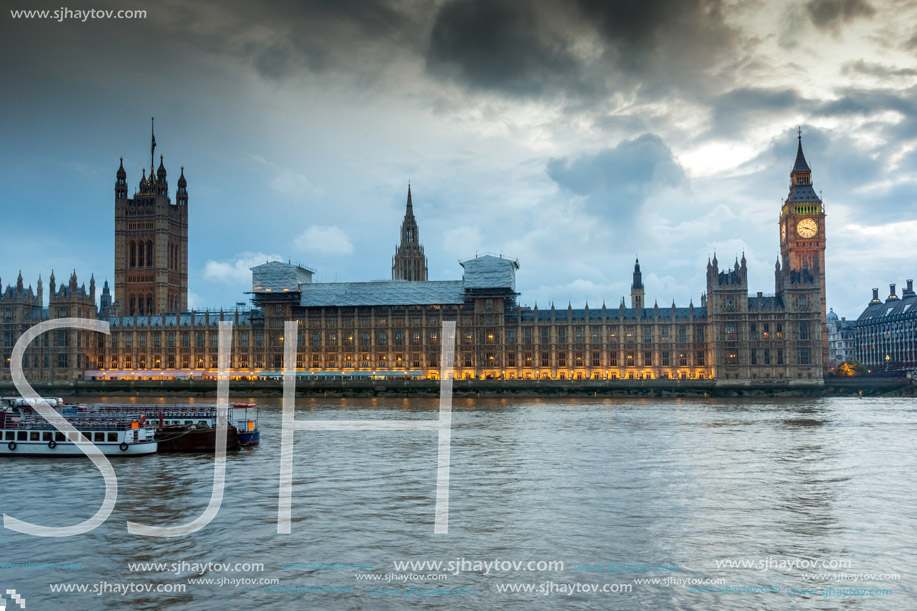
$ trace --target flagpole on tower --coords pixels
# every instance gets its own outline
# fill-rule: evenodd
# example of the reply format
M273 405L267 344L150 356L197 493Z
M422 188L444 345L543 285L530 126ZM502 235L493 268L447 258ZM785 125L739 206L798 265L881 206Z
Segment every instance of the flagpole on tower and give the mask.
M155 118L151 116L151 174L154 167L154 153L156 144L154 132L154 124Z

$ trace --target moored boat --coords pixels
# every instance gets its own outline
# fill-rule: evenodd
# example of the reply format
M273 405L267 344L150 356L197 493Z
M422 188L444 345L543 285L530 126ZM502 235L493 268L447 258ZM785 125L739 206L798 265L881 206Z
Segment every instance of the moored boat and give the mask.
M109 417L88 415L66 418L61 415L58 423L69 422L79 433L64 433L57 430L52 423L37 415L22 413L12 409L3 409L0 413L0 456L84 456L78 445L86 445L80 438L80 433L104 454L115 456L130 456L150 454L157 452L158 444L154 437L154 428L147 426L143 416Z
M218 410L215 405L132 405L99 404L87 406L83 405L70 407L79 413L112 414L140 413L154 427L160 453L179 452L212 452L216 450ZM233 407L229 407L227 417L227 429L226 450L240 450L241 445L237 428L233 425L234 417ZM256 422L253 421L253 429L256 430Z

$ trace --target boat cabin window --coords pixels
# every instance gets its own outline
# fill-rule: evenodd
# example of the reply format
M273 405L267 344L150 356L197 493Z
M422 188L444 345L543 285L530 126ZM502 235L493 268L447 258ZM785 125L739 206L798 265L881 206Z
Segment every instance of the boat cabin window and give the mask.
M29 433L30 441L40 441L40 432L36 431L32 431Z
M52 440L53 436L53 432L44 432L42 435L42 441L48 442Z
M79 439L79 433L67 433L68 438L70 442L77 442Z
M118 436L117 432L108 432L107 434L107 438L108 442L117 442L118 440Z
M29 434L25 431L18 431L17 436L17 440L20 441L26 441Z
M184 422L186 423L184 424L189 425L193 424L193 421L189 420Z
M16 439L15 438L15 431L7 431L6 430L4 439L8 441Z
M203 427L208 427L207 422L202 420L201 422L200 420L198 424Z
M95 432L94 435L94 442L104 442L105 440L105 433L103 432Z
M65 433L57 432L55 434L55 441L60 442L66 441L66 438L64 434Z

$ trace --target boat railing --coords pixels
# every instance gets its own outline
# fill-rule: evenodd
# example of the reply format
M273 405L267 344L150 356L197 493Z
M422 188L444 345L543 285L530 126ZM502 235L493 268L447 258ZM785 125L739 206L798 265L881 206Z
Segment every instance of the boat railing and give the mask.
M123 418L91 418L83 417L70 419L63 417L58 418L52 417L49 421L42 418L21 418L18 422L10 419L3 423L3 428L9 430L56 430L54 424L68 423L78 430L92 430L96 431L109 430L130 430L136 428L144 428L139 423L139 418L132 420L127 420Z
M106 404L104 405L94 406L89 413L110 414L120 414L129 412L134 413L144 413L147 417L158 416L161 412L164 417L199 417L212 418L216 416L218 412L216 407L202 406L197 406L190 408L187 406L175 406L155 405L147 406L125 405L116 405Z

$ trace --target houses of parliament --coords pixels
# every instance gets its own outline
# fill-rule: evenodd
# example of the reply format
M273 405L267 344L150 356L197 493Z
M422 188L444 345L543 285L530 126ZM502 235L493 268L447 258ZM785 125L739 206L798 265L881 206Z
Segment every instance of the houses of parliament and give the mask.
M42 280L25 288L22 276L0 294L5 367L2 374L8 381L11 348L23 331L43 320L64 317L100 318L110 322L110 335L73 329L44 333L27 349L24 361L26 379L37 382L83 379L155 379L216 377L218 321L233 321L232 376L236 379L280 376L284 341L297 341L297 375L318 378L438 378L442 321L457 322L455 373L457 379L607 380L708 379L733 385L766 380L796 384L821 384L827 356L825 284L825 213L803 152L800 134L788 195L777 213L780 250L775 266L773 292L750 292L745 257L725 265L714 256L706 265L706 286L697 304L649 305L639 261L635 262L628 303L623 297L617 307L540 309L519 303L515 277L521 265L513 259L485 255L464 261L461 281L430 280L410 187L390 281L313 283L313 269L274 261L252 268L251 308L228 311L188 311L188 187L183 168L172 199L163 158L144 172L132 197L128 195L128 178L122 162L115 175L114 294L106 281L99 295L92 277L87 290L74 273L60 287L51 273L48 306L44 305ZM283 337L284 321L299 322L297 338Z

